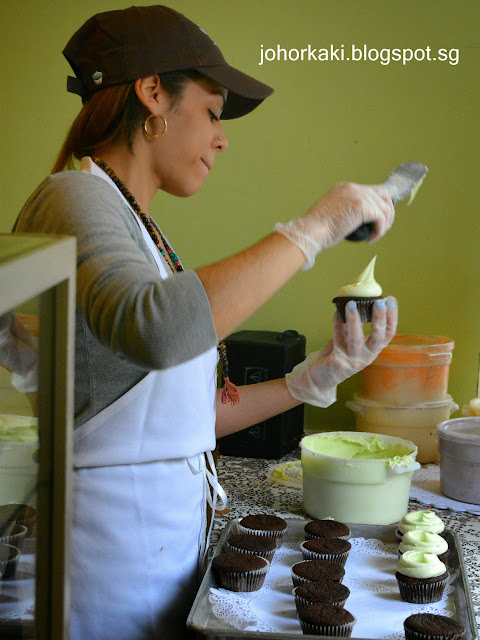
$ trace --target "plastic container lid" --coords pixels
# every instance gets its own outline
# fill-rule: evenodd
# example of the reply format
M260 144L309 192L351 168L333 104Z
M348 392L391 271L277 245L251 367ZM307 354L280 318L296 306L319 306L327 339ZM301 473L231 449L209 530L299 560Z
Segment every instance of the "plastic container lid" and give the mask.
M458 444L462 444L475 447L480 445L480 416L456 418L442 422L437 427L438 438L442 438L446 441Z
M450 363L454 346L454 340L448 337L439 336L396 334L391 341L380 353L370 367L379 365L384 366L440 366Z
M451 395L447 395L444 399L435 401L410 404L402 404L384 403L370 399L358 393L354 393L353 398L353 402L349 401L345 402L346 406L355 411L355 403L359 404L358 408L377 408L390 409L393 411L408 411L416 409L427 410L448 407L454 403L458 410L458 405L455 404Z

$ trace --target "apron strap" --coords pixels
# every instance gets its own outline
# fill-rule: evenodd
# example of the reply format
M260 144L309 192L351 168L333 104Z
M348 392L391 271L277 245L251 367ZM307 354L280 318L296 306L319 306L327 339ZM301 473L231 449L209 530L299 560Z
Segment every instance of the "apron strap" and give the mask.
M211 451L208 451L203 454L186 459L193 474L197 474L203 472L206 480L206 499L212 511L211 517L207 533L200 545L199 561L202 568L204 564L207 553L214 520L215 510L222 510L226 508L228 499L226 494L219 482L213 457ZM198 466L194 465L194 460L198 460ZM207 461L210 468L207 468Z

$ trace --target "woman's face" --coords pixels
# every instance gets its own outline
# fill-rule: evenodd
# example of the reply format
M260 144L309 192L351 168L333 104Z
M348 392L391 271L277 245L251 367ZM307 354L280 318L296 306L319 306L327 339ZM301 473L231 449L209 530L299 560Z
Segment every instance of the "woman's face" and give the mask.
M219 120L227 95L227 90L210 79L203 78L198 81L188 80L180 99L162 114L168 122L167 132L161 137L152 141L153 160L159 188L175 196L184 197L192 195L198 191L212 169L217 151L224 151L229 145ZM161 118L157 118L159 127L163 126Z

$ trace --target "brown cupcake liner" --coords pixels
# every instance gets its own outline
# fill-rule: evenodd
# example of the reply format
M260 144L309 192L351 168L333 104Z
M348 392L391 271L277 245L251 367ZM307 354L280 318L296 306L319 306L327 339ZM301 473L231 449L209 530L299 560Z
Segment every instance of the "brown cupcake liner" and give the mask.
M300 617L298 617L303 633L303 634L327 636L347 637L351 636L356 619L349 623L342 625L331 626L315 625L302 621Z
M0 581L11 579L15 576L16 570L21 553L19 549L11 545L4 544L0 544Z
M234 546L227 540L227 547L228 551L248 554L260 556L260 557L264 558L270 562L272 561L276 549L267 550L263 551L258 551L248 550Z
M346 322L346 307L347 303L353 300L356 304L359 315L362 322L367 323L371 322L372 316L373 305L376 300L380 298L380 296L367 298L357 297L344 297L340 296L333 299L332 301L336 306L342 318L343 322Z
M10 532L6 535L0 536L0 544L5 544L10 545L17 548L21 551L23 550L23 545L25 537L27 533L27 527L16 522L13 527L10 528Z
M277 531L256 529L251 529L246 527L239 523L239 529L240 533L255 535L272 538L275 540L276 546L277 549L281 547L283 540L284 534L286 529L281 531Z
M448 574L445 578L436 582L424 583L420 583L413 585L402 582L397 579L401 598L406 602L417 604L426 604L440 601L442 599L444 591L448 581Z
M329 553L319 553L303 548L303 541L300 545L300 547L304 560L312 560L316 559L327 560L335 562L339 564L343 567L345 566L348 557L349 551L342 553L335 554Z
M215 578L218 583L218 586L234 592L252 592L258 590L263 586L270 563L267 562L266 566L260 569L258 569L242 572L217 571L215 574Z

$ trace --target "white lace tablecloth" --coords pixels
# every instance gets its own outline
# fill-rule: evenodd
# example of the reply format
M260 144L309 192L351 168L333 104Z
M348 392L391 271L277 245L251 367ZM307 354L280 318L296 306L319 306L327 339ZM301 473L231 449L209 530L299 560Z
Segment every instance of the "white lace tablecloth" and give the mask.
M220 455L217 461L217 470L220 482L228 496L228 512L215 514L210 550L212 551L218 540L220 534L229 520L255 513L269 513L288 518L309 518L303 508L303 498L301 489L277 485L273 483L267 478L268 470L279 461L272 460L234 457ZM472 512L472 504L467 511L456 501L451 501L439 493L438 476L438 467L434 465L426 465L414 475L409 510L418 510L423 505L430 505L434 508L441 509L440 515L448 529L456 533L462 546L465 566L470 586L477 621L480 625L480 516ZM301 453L297 450L282 458L280 462L299 460ZM473 505L473 512L477 510Z

